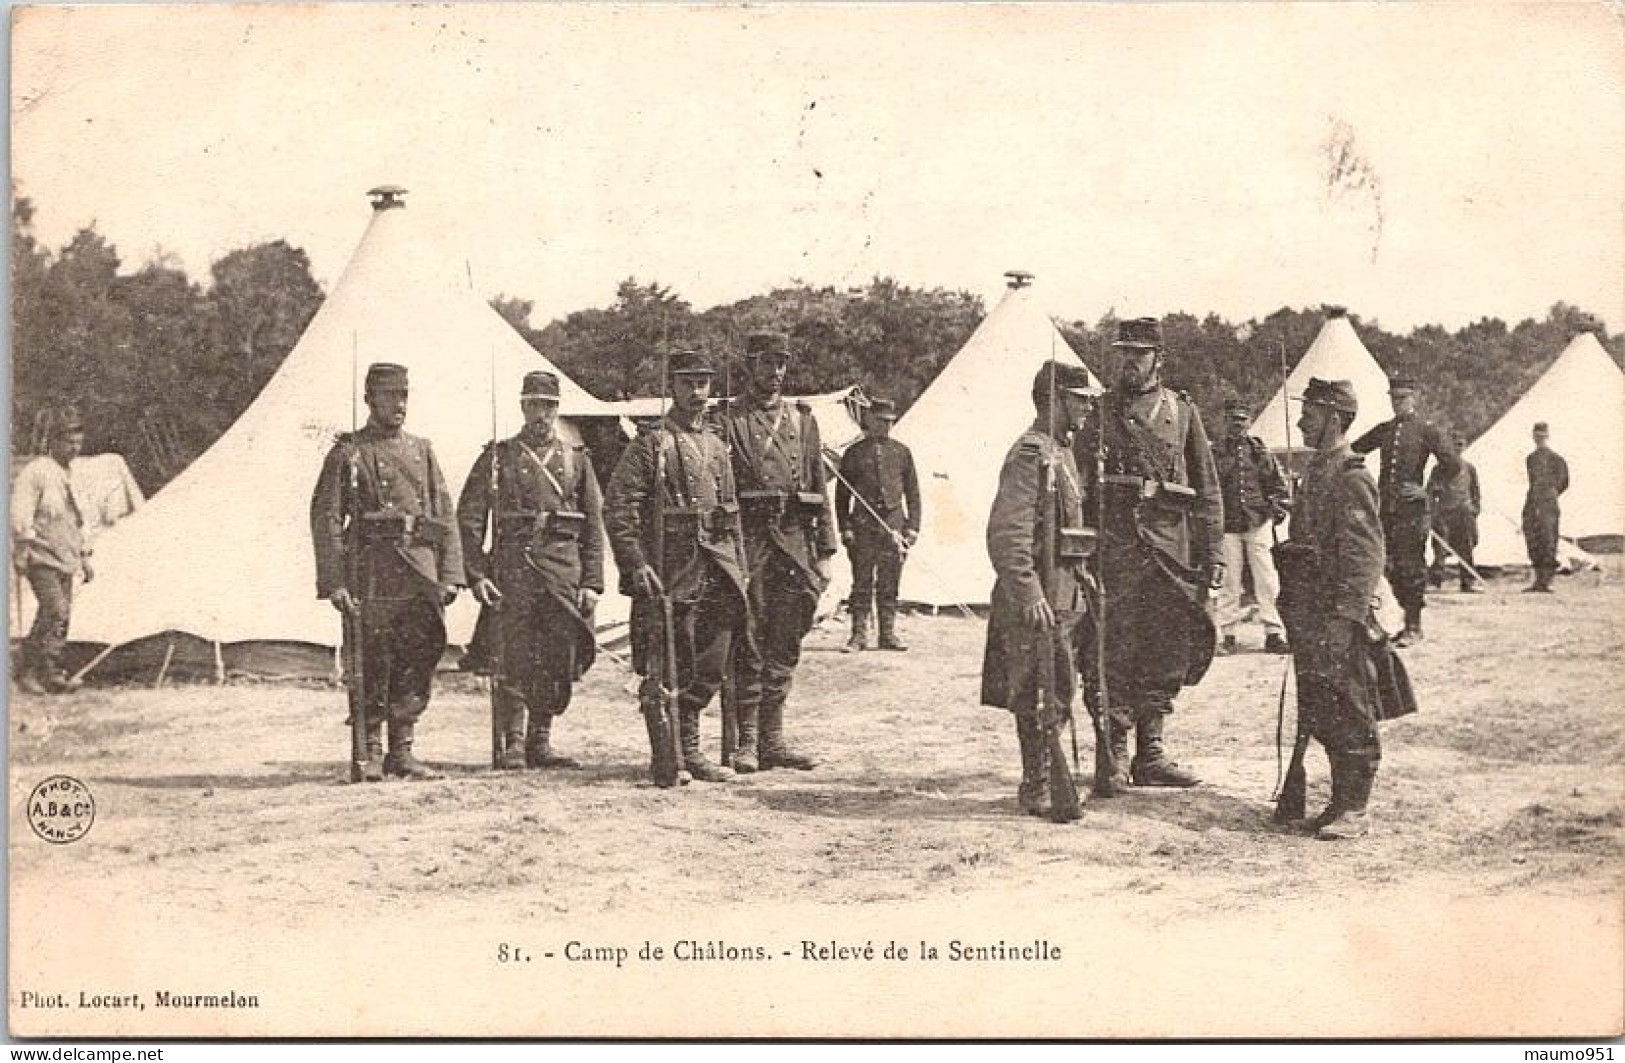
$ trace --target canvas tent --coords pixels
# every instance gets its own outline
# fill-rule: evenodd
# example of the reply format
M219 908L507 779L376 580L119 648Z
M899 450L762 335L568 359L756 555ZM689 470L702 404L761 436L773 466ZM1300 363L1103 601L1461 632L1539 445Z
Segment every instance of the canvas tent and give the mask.
M923 517L921 535L904 568L900 596L906 602L936 606L986 604L995 578L985 545L986 523L1005 453L1035 417L1027 390L1043 363L1051 359L1079 360L1038 302L1030 274L1011 272L1005 295L894 428L893 435L912 449L920 484Z
M1288 376L1284 388L1276 392L1253 423L1250 431L1274 451L1303 448L1304 444L1296 426L1299 410L1286 400L1302 394L1311 378L1352 381L1359 404L1359 411L1348 435L1352 439L1393 416L1389 400L1387 376L1361 341L1344 311L1339 308L1328 308L1326 319L1315 339Z
M282 367L227 433L135 515L107 532L97 550L98 577L76 601L73 638L118 646L186 633L181 652L196 652L199 639L227 669L263 670L245 661L257 648L267 652L332 647L339 638L339 620L329 604L317 599L308 521L309 496L325 453L356 416L364 419L360 378L373 360L406 364L413 389L406 430L430 438L454 496L492 431L493 407L500 434L516 432L521 422L517 399L523 374L534 369L556 369L530 347L473 291L461 258L445 255L417 226L398 193L375 189L373 216L346 269ZM615 417L615 412L560 373L562 415ZM474 626L475 606L465 593L447 616L451 641L464 642ZM624 620L628 603L611 592L600 606L600 623Z
M1525 458L1533 448L1531 433L1534 423L1545 421L1551 426L1551 447L1567 460L1571 486L1561 498L1561 532L1567 541L1559 549L1569 563L1585 560L1572 539L1625 534L1625 375L1591 332L1576 335L1556 361L1494 425L1468 447L1464 455L1478 469L1483 507L1479 522L1480 539L1474 560L1485 565L1527 565L1528 557L1521 530L1521 509L1527 488Z

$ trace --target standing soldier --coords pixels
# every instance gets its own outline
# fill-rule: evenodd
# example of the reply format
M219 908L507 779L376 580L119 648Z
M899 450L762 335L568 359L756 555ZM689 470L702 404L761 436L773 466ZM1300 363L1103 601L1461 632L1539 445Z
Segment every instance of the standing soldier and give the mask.
M79 685L64 674L60 662L69 629L74 582L81 571L87 583L94 577L90 550L83 537L84 521L71 488L70 465L83 448L84 432L78 413L70 408L58 416L44 455L34 458L19 470L12 487L11 516L14 570L29 582L37 604L34 619L23 648L18 684L23 691L36 694L68 692Z
M1429 581L1435 588L1442 585L1447 555L1454 554L1459 566L1459 588L1462 593L1481 593L1474 574L1474 553L1478 540L1477 519L1481 511L1480 486L1476 468L1469 462L1461 458L1455 476L1446 476L1444 465L1436 463L1429 477L1428 489L1432 511L1432 532L1435 537L1433 565ZM1465 440L1457 434L1453 440L1459 454Z
M1346 433L1357 412L1356 394L1350 382L1311 379L1305 392L1299 426L1306 443L1315 450L1304 477L1291 524L1291 538L1283 548L1281 610L1288 626L1298 681L1299 730L1323 744L1332 770L1332 795L1326 810L1309 824L1323 840L1358 838L1367 832L1367 806L1382 753L1376 724L1381 714L1377 677L1368 649L1368 631L1374 629L1373 602L1384 567L1384 544L1380 523L1377 486L1347 442ZM1302 814L1296 810L1277 814L1279 818Z
M669 367L672 407L660 424L627 446L611 478L606 506L608 534L621 576L621 590L633 598L633 644L638 671L644 676L643 693L657 786L676 783L675 766L661 763L666 743L657 704L662 670L657 656L673 646L680 742L684 766L693 779L704 782L726 781L735 773L713 763L700 752L699 715L722 687L730 652L745 641L746 600L742 536L732 470L724 443L704 421L714 373L702 352L682 351L672 354ZM755 762L755 749L740 749L734 762L742 771ZM662 596L669 601L673 639L664 639Z
M1188 397L1160 384L1164 350L1159 322L1151 317L1120 322L1113 385L1073 440L1073 449L1086 486L1086 514L1104 513L1097 561L1107 607L1104 618L1105 677L1098 676L1093 641L1099 634L1092 624L1083 625L1086 691L1098 706L1098 688L1104 684L1111 710L1105 725L1117 774L1096 788L1099 796L1116 796L1131 782L1138 786L1191 787L1200 780L1168 758L1163 745L1165 720L1181 687L1197 683L1211 665L1216 635L1204 604L1207 594L1221 585L1224 573L1222 500L1212 453L1198 410ZM1123 773L1129 727L1137 732L1131 774Z
M907 650L896 634L897 599L900 577L907 550L917 541L920 527L920 496L913 456L905 445L888 437L897 417L893 401L875 397L863 415L864 437L848 448L841 460L835 495L835 510L842 541L848 550L854 577L849 601L853 630L845 648L848 653L867 649L870 606L875 605L878 616L878 647L883 650Z
M1075 426L1082 423L1092 394L1088 372L1081 366L1050 362L1041 368L1031 387L1036 421L1017 439L1004 459L987 529L987 548L996 573L982 673L981 702L1010 710L1015 718L1022 768L1017 804L1024 813L1046 817L1056 796L1049 793L1050 750L1045 729L1068 721L1076 679L1072 633L1086 609L1085 589L1088 579L1083 550L1076 548L1086 526L1081 481L1067 442ZM1046 700L1066 714L1060 719L1040 719L1040 671L1045 653L1052 656L1054 689ZM1044 555L1057 559L1049 588L1040 569Z
M780 768L811 770L815 761L787 744L784 733L784 712L805 635L810 630L819 598L828 582L830 558L837 550L836 528L828 495L819 429L809 406L784 400L782 388L790 357L788 337L778 332L755 332L746 337L746 391L728 405L724 422L742 513L748 581L750 634L735 654L739 749L734 766L742 772Z
M535 370L524 377L520 401L525 426L516 436L487 446L471 470L459 497L458 513L466 582L481 605L491 610L494 767L506 770L577 767L576 762L551 750L552 721L569 707L573 684L593 663L596 647L592 616L603 589L604 537L601 494L589 455L583 447L562 442L555 431L560 395L557 375ZM491 529L491 551L484 550L488 525Z
M364 382L369 421L358 431L341 435L325 461L312 497L310 514L317 573L317 593L352 620L360 642L348 649L361 662L365 689L351 698L351 711L364 714L367 757L360 765L363 779L375 782L386 774L415 779L436 777L413 754L415 724L428 705L433 676L446 644L444 609L455 597L464 570L452 502L429 441L402 432L408 401L407 369L380 362L369 367ZM388 753L379 769L385 720L389 722Z
M1252 414L1247 404L1238 398L1225 401L1226 436L1212 446L1223 501L1225 576L1218 603L1217 618L1225 654L1236 651L1235 627L1239 619L1244 571L1251 570L1259 616L1266 630L1265 651L1285 654L1289 649L1282 635L1282 623L1275 604L1280 586L1271 554L1270 528L1284 519L1289 507L1287 486L1282 471L1262 440L1246 433Z
M1535 582L1525 591L1548 593L1552 591L1551 582L1557 570L1556 552L1560 525L1560 496L1569 487L1569 474L1566 461L1549 447L1549 429L1546 422L1538 422L1533 429L1534 450L1526 458L1527 492L1522 514L1522 527L1531 564L1535 573Z
M1453 477L1459 462L1458 452L1446 434L1432 422L1415 413L1417 382L1408 376L1391 377L1388 390L1395 417L1367 431L1350 445L1354 453L1362 455L1381 448L1380 471L1378 481L1387 563L1386 574L1396 599L1404 610L1405 624L1394 645L1402 647L1423 640L1422 621L1427 575L1425 551L1431 526L1424 472L1430 456L1436 460L1446 477Z

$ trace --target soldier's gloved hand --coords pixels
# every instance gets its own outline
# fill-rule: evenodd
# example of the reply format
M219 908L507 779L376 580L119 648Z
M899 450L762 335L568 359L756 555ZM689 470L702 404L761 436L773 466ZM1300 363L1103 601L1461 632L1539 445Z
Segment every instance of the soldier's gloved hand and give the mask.
M845 546L850 547L854 545L856 540L855 532L851 530L842 531L841 540Z
M822 556L815 559L814 564L814 568L817 575L820 579L826 582L830 579L830 574L831 568L829 556Z
M439 592L442 606L450 606L458 595L459 589L455 584L446 583L439 585Z
M347 588L341 587L332 592L329 599L334 608L342 613L353 617L359 615L360 609L359 603Z
M1207 587L1211 590L1220 590L1223 585L1226 566L1222 563L1212 563L1207 566L1206 573Z
M500 602L503 596L499 588L487 577L481 577L472 588L472 593L476 600L483 606L494 607Z
M579 589L577 602L579 611L585 616L589 616L593 613L600 598L599 592L588 588Z
M1276 524L1280 524L1287 518L1290 513L1292 504L1290 500L1277 500L1271 505L1272 523Z
M664 594L663 585L658 575L650 565L643 565L632 577L633 586L636 594L641 597L651 597Z
M91 582L95 577L94 569L88 556L81 559L81 567L83 572L85 584Z
M902 536L903 541L906 547L912 548L917 542L919 537L919 533L916 529L908 528L903 531Z
M1412 483L1401 483L1398 493L1401 500L1409 502L1422 502L1428 500L1428 492L1423 485Z
M1323 646L1326 651L1333 654L1343 654L1352 651L1364 636L1363 625L1343 618L1333 618L1326 623L1321 636Z
M1042 631L1047 631L1055 627L1056 619L1052 608L1046 599L1041 598L1023 611L1023 618L1030 627Z

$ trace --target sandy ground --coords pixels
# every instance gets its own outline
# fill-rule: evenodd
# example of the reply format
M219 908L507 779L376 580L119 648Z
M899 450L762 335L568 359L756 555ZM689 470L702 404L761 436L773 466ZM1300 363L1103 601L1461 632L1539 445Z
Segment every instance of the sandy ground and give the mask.
M17 1033L88 1030L313 1033L1275 1034L1600 1034L1621 1031L1621 998L1622 584L1590 575L1564 580L1559 596L1522 595L1510 581L1477 598L1446 591L1431 598L1428 641L1406 653L1423 712L1386 726L1372 838L1334 846L1270 829L1277 696L1286 659L1249 651L1219 661L1170 722L1171 747L1206 785L1090 803L1081 822L1060 827L1015 814L1017 759L1010 717L975 703L984 624L952 616L909 618L910 653L841 655L837 624L810 636L794 698L792 734L824 760L819 770L664 791L647 784L647 749L625 669L602 658L555 729L556 744L587 766L576 772L497 774L487 771L487 705L475 679L446 679L420 729L419 752L448 775L443 781L351 787L342 781L348 739L338 690L262 684L87 690L63 699L14 698L11 710L12 1029ZM74 991L92 984L146 996L159 986L260 989L265 1000L253 1013L18 1008L23 989ZM40 844L22 816L29 788L55 772L82 778L98 801L92 833L73 845ZM920 961L918 944L1046 939L1062 958L986 965ZM773 962L637 962L638 947L684 940L758 943ZM913 963L813 960L801 942L854 939L910 947ZM567 959L573 939L633 953L618 966ZM1311 808L1325 801L1325 762L1311 756ZM497 954L504 943L520 949L519 974ZM1256 650L1262 631L1245 628L1242 648Z

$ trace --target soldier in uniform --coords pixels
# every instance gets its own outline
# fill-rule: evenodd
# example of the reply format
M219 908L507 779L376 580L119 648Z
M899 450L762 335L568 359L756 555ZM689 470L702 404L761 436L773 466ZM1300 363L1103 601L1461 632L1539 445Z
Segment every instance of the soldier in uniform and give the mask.
M1199 412L1188 396L1161 386L1163 346L1158 320L1143 318L1121 321L1115 348L1115 380L1073 440L1073 451L1085 484L1085 513L1105 512L1096 564L1107 604L1104 622L1105 677L1097 676L1094 641L1100 634L1092 622L1080 626L1087 697L1098 712L1100 686L1105 686L1110 708L1105 726L1117 766L1127 763L1129 727L1137 733L1131 772L1097 784L1098 796L1114 796L1129 785L1189 787L1200 781L1168 757L1163 744L1165 722L1180 688L1198 682L1212 662L1216 631L1204 605L1209 592L1220 587L1224 576L1222 498L1213 456Z
M883 650L907 650L896 634L897 597L900 578L907 551L918 538L920 523L920 496L913 456L905 445L888 437L896 419L895 404L889 399L874 398L863 415L864 437L849 447L841 459L835 494L835 511L841 537L850 558L854 578L849 602L852 619L851 637L845 648L848 653L867 649L871 605L878 614L878 647Z
M1424 474L1430 456L1437 461L1446 477L1453 477L1459 462L1458 451L1447 435L1432 422L1416 413L1417 381L1404 375L1390 378L1389 393L1395 416L1364 433L1350 445L1354 453L1364 455L1381 448L1381 465L1378 480L1387 562L1387 578L1404 613L1406 625L1394 645L1405 646L1423 639L1422 621L1427 575L1425 551L1431 525Z
M660 595L668 596L672 610L680 740L684 765L691 778L703 782L727 781L735 773L702 755L699 738L699 716L721 688L731 652L747 640L745 558L733 472L725 445L704 420L713 381L713 369L701 351L679 351L671 356L669 367L672 406L665 419L626 448L611 478L606 506L608 535L621 576L621 590L633 598L633 644L637 669L643 677L656 785L671 785L677 777L662 770L658 713L648 712L647 699L659 697L660 672L654 659L661 636ZM734 764L746 772L756 766L754 747L738 751Z
M1089 579L1082 555L1063 550L1063 529L1082 529L1085 525L1081 479L1067 443L1075 427L1084 421L1089 396L1095 393L1085 368L1051 361L1041 368L1031 387L1036 421L1016 440L1004 459L987 529L987 546L996 574L982 671L981 702L1010 710L1014 714L1022 767L1017 806L1029 815L1049 815L1049 748L1043 728L1063 723L1069 718L1076 680L1072 633L1086 610L1085 588ZM1060 720L1039 720L1038 663L1046 652L1053 656L1054 703L1068 714ZM1051 555L1057 558L1053 588L1045 588L1039 567L1044 533L1052 537Z
M1549 446L1549 426L1544 422L1538 422L1533 429L1534 450L1526 458L1527 492L1522 514L1522 528L1535 578L1534 583L1525 591L1548 593L1552 591L1551 582L1557 571L1556 549L1559 535L1560 511L1559 497L1570 486L1567 462Z
M458 511L466 583L494 622L492 705L497 742L495 767L506 770L576 767L576 762L552 751L552 723L570 704L573 683L592 665L596 650L592 616L604 586L602 498L590 456L583 447L562 442L556 432L560 393L556 374L535 370L525 375L519 400L525 424L516 436L487 445L471 470L459 496ZM485 551L487 528L491 528L491 550Z
M811 770L815 761L786 743L783 716L805 636L812 626L817 601L828 583L830 561L839 541L828 495L819 428L809 406L784 400L782 387L790 356L787 336L776 332L754 332L746 337L747 390L727 406L723 421L741 507L748 580L750 637L736 649L734 668L740 747L733 766L743 772L781 768Z
M1361 458L1348 445L1345 435L1357 412L1357 400L1350 382L1311 379L1305 392L1299 426L1305 440L1315 451L1304 477L1291 524L1291 537L1283 552L1281 610L1289 631L1297 676L1300 728L1323 746L1332 769L1332 795L1326 810L1308 825L1326 840L1361 837L1367 832L1367 806L1382 753L1376 724L1381 715L1376 674L1368 650L1369 632L1375 630L1373 602L1386 563L1377 489Z
M1476 467L1461 458L1455 475L1446 477L1443 464L1435 464L1427 484L1432 510L1432 533L1436 536L1430 582L1433 587L1442 586L1447 558L1453 553L1460 564L1459 587L1462 593L1481 593L1473 573L1474 553L1478 540L1477 519L1481 511L1481 493ZM1458 434L1453 440L1459 454L1465 441Z
M1280 586L1271 554L1270 528L1284 519L1290 507L1287 486L1280 468L1262 440L1247 433L1252 411L1240 398L1225 401L1226 436L1212 445L1223 500L1225 580L1219 595L1217 617L1224 653L1236 651L1235 627L1239 619L1244 571L1251 570L1259 617L1266 631L1265 651L1286 654L1288 647L1282 636L1283 627L1275 604Z
M443 609L454 599L464 572L452 501L429 441L403 432L409 394L406 368L378 362L367 369L364 392L370 418L359 431L341 435L325 461L312 497L310 515L317 574L317 595L357 621L366 682L365 702L351 708L365 713L368 754L363 777L374 782L385 774L408 778L435 777L413 753L415 725L429 703L434 672L446 645ZM379 772L385 720L389 724L388 753Z
M67 692L79 686L64 674L60 662L69 629L75 579L82 573L87 583L94 577L90 550L84 539L84 520L71 489L70 465L83 449L84 430L76 410L64 410L56 419L45 453L21 467L12 485L11 515L13 567L28 582L35 596L36 613L21 654L18 686L33 694Z

